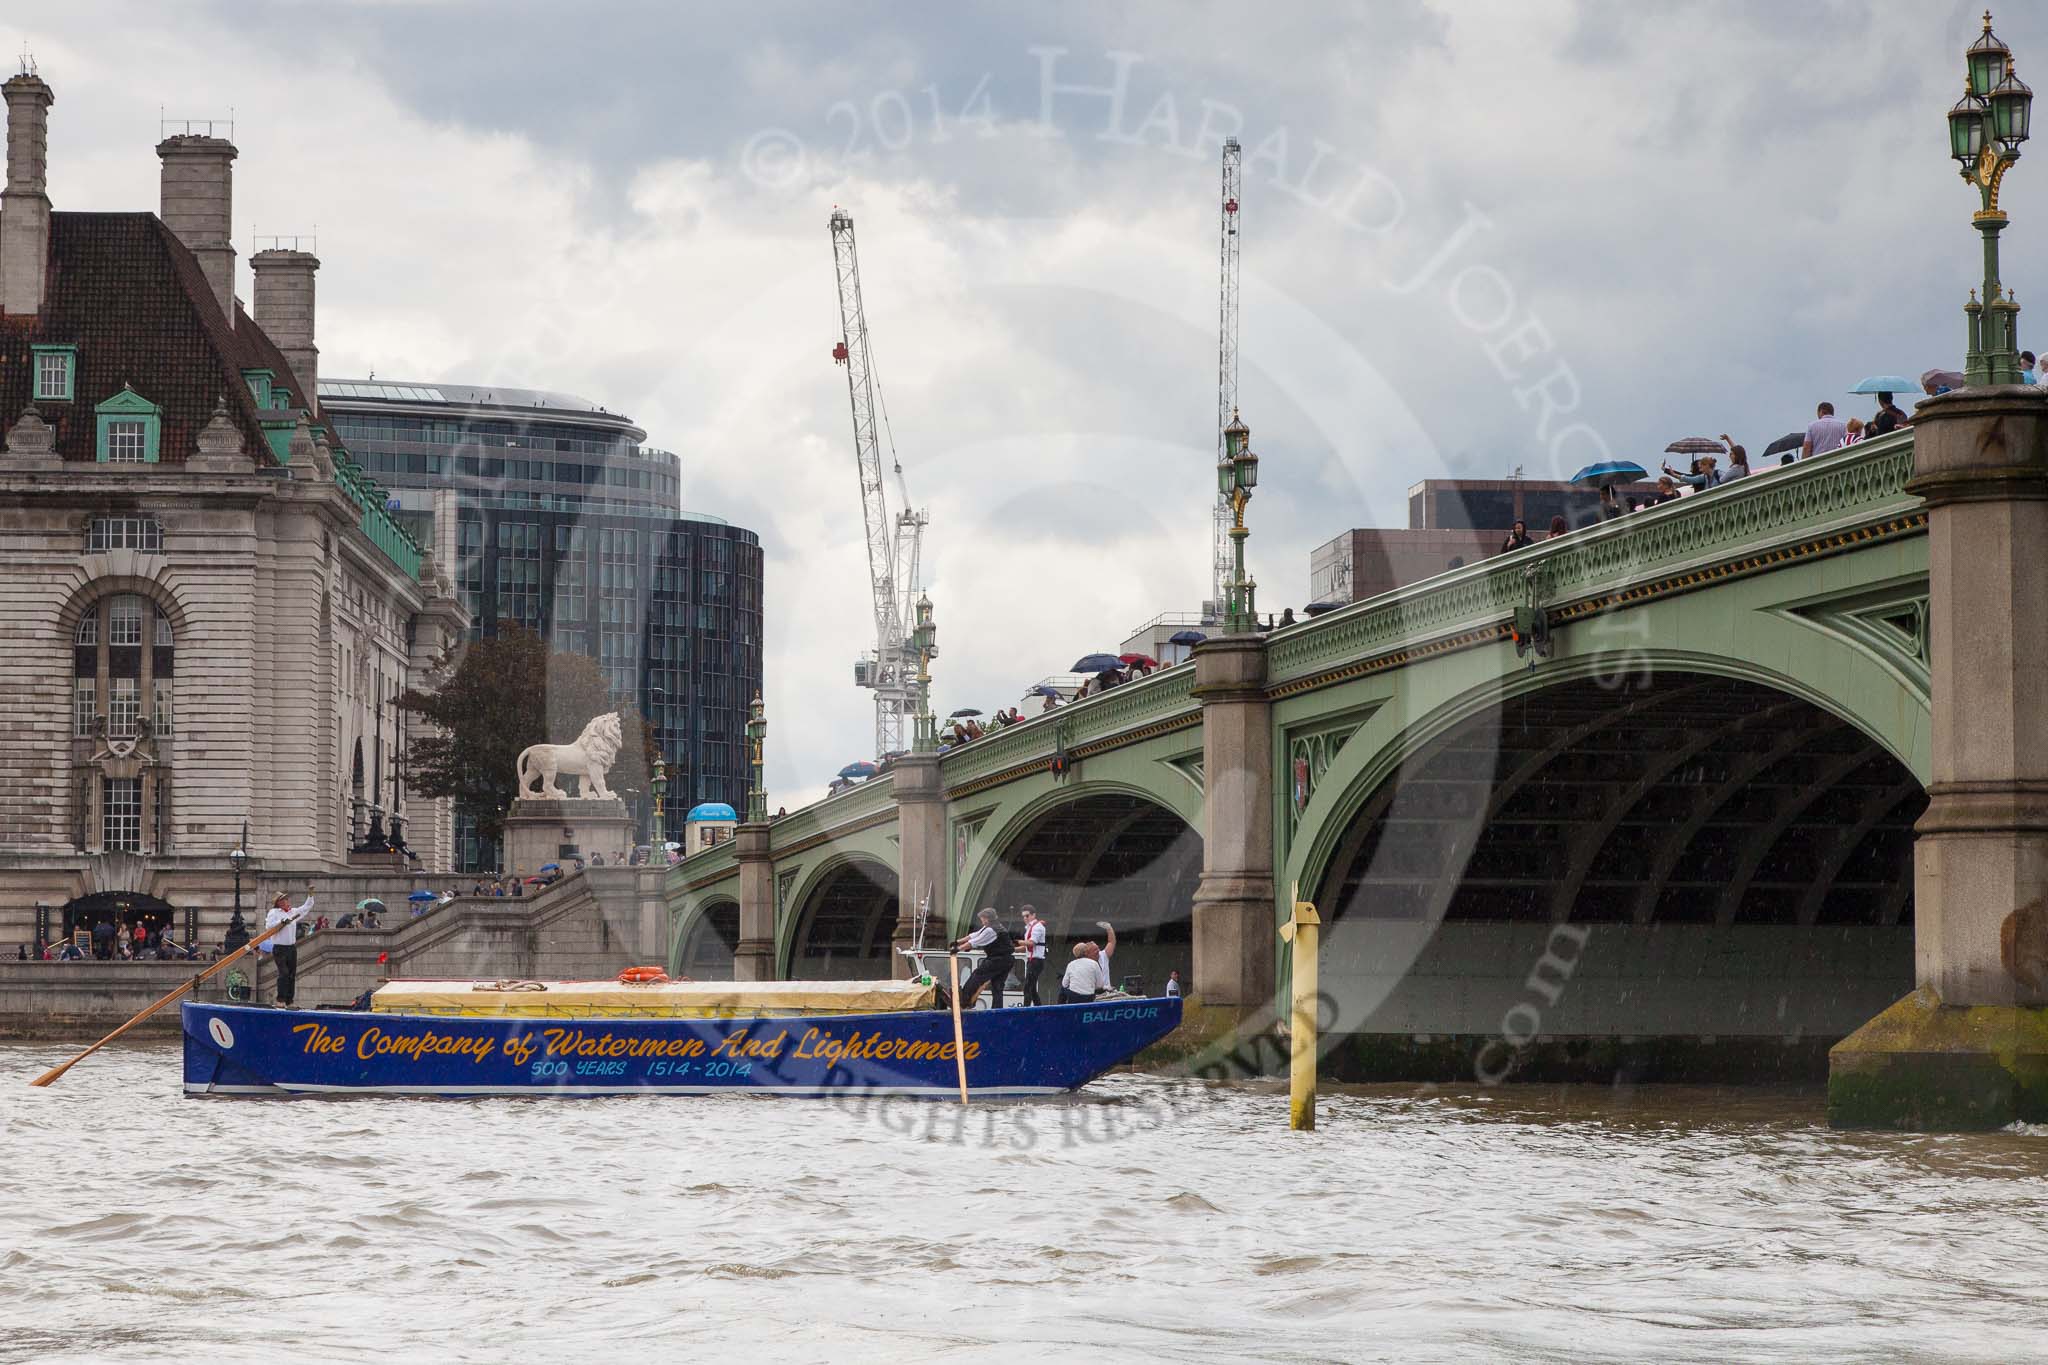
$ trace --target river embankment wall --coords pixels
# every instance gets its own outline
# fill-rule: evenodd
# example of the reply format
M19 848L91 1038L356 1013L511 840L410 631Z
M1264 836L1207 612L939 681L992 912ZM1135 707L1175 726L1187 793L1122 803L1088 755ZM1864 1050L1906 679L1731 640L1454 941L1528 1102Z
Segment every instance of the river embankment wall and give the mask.
M396 907L380 929L329 929L301 942L296 1003L302 1007L341 1007L389 978L532 979L574 980L615 976L625 966L663 962L662 869L593 867L526 898L461 897L414 916ZM103 961L41 962L0 960L0 1038L92 1041L202 972L210 963ZM258 1003L274 999L275 969L264 955L252 954L199 985L196 999L227 1000L230 980L245 980ZM132 1036L176 1037L179 1012L172 1006L139 1025Z

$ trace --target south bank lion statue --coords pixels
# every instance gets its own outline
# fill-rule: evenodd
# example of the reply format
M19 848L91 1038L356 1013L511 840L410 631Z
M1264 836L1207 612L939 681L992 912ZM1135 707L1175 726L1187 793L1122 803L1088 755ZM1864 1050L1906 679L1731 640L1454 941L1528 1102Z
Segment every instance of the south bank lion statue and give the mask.
M524 798L571 799L555 784L558 774L580 777L579 799L614 799L604 782L605 775L614 764L622 746L621 718L616 713L605 713L590 720L574 744L538 744L523 750L516 761L519 795ZM538 790L529 789L537 778Z

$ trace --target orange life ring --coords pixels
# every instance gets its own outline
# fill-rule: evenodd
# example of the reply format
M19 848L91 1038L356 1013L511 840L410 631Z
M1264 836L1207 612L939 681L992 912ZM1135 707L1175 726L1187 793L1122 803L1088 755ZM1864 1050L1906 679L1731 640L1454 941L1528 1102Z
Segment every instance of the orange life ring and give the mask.
M662 984L670 980L664 969L658 966L640 966L624 969L618 975L617 980L623 984Z

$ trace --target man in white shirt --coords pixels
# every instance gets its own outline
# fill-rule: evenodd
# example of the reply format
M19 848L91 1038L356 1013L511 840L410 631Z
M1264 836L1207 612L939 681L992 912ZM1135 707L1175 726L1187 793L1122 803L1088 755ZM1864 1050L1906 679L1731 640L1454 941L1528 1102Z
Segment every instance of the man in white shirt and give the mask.
M1818 405L1816 418L1809 426L1802 445L1802 458L1812 458L1827 454L1847 444L1848 436L1846 424L1836 416L1832 402L1823 402Z
M1105 985L1099 964L1087 953L1093 944L1078 943L1073 946L1073 959L1067 966L1062 978L1058 1001L1062 1004L1091 1002Z
M1102 979L1102 986L1104 990L1116 989L1116 979L1112 973L1112 957L1117 945L1115 930L1109 922L1098 920L1097 925L1105 931L1106 939L1105 943L1095 950L1094 954Z
M1023 940L1026 952L1026 969L1022 991L1024 1006L1039 1006L1039 980L1046 964L1047 952L1047 933L1045 923L1036 916L1035 907L1027 904L1022 909L1024 929Z
M259 946L259 951L270 954L276 969L276 1003L279 1008L291 1008L295 999L296 977L296 937L299 924L314 906L313 883L309 880L306 885L306 899L296 907L291 906L288 895L280 893L267 913L265 923L265 931L283 925L282 930Z

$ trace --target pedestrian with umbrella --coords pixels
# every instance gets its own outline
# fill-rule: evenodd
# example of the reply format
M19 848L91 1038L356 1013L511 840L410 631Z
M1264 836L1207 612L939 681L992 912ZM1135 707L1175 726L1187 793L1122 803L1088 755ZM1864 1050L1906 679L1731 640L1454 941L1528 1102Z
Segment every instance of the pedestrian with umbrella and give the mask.
M1763 454L1766 459L1772 456L1779 456L1781 464L1790 465L1804 442L1805 436L1804 431L1795 431L1778 438L1765 447Z
M1583 468L1571 477L1570 483L1596 488L1600 495L1600 514L1603 519L1612 519L1621 516L1623 511L1616 489L1619 485L1642 481L1648 478L1647 471L1634 462L1613 460L1594 463Z
M1851 387L1849 392L1875 395L1879 410L1865 425L1864 432L1865 438L1876 438L1909 425L1912 419L1894 403L1894 394L1913 391L1914 381L1902 375L1879 375L1867 377Z
M1723 443L1703 437L1686 437L1675 441L1666 447L1665 454L1681 454L1689 457L1689 472L1683 473L1673 468L1668 460L1662 464L1663 472L1676 481L1688 485L1694 492L1702 492L1720 483L1721 476L1717 468L1719 455L1723 452Z

